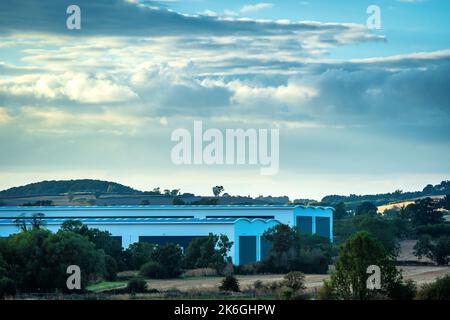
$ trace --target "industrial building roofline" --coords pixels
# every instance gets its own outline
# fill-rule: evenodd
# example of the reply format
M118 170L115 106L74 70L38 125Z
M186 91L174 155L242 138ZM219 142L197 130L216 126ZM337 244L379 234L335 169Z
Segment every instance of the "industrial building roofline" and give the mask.
M109 218L82 218L73 219L69 218L65 219L61 218L43 218L46 224L51 225L58 225L67 220L76 220L88 224L200 224L204 223L213 224L234 224L240 222L246 222L250 223L259 222L267 223L274 222L280 223L277 219L264 219L258 218L254 219L246 218L175 218L117 218L113 219ZM0 219L0 225L9 225L16 224L16 219Z
M59 210L121 210L125 209L138 210L187 210L191 209L208 210L227 210L239 210L243 209L250 210L260 210L283 209L290 210L297 208L307 208L323 210L334 209L333 207L300 205L118 205L116 206L6 206L0 207L0 211L37 211L44 210L48 211Z

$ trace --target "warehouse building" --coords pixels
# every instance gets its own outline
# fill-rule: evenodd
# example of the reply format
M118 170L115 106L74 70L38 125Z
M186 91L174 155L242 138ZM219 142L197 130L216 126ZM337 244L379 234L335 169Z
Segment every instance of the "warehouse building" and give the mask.
M233 262L238 265L262 260L270 248L270 244L262 239L262 234L268 229L280 223L297 227L301 233L310 234L318 234L333 240L332 229L332 218L333 208L325 207L294 205L279 205L209 206L180 206L154 205L152 206L122 206L100 207L92 206L40 207L0 207L0 237L6 237L19 231L14 220L28 218L38 213L43 213L46 227L55 233L65 220L78 220L90 227L108 231L126 248L131 244L139 241L159 244L174 243L178 244L185 250L193 238L206 237L210 233L227 235L234 244L230 253Z

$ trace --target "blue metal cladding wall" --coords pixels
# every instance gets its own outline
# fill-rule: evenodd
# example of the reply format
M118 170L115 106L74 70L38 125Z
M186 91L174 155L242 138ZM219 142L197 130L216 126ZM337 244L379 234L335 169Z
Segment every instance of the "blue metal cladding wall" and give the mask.
M326 217L316 217L316 233L321 236L325 237L330 238L330 218Z
M268 254L272 246L272 243L269 241L265 240L261 237L260 241L261 247L261 260L265 258Z
M165 245L170 243L177 244L183 248L185 250L186 250L192 240L196 238L202 238L206 236L139 236L139 242L144 242L161 245Z
M249 263L252 263L257 261L256 250L256 236L239 236L239 264L241 265Z
M297 219L297 227L300 233L303 234L312 234L313 230L312 229L312 217L310 216L298 216Z

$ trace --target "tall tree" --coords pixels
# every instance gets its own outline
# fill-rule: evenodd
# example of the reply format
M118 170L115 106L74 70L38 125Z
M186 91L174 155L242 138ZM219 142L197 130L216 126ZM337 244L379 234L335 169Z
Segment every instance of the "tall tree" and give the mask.
M364 202L363 202L356 208L355 215L371 214L373 215L377 214L377 210L378 210L377 206L372 203L373 202L366 201Z
M334 209L333 217L336 219L340 219L344 218L348 215L347 213L346 206L344 202L338 202L334 207L335 211Z
M450 210L450 195L446 195L441 201L441 205L444 209L449 210Z
M212 189L214 196L217 197L224 191L224 187L222 186L214 186Z
M225 267L227 262L227 256L233 244L226 235L215 235L211 233L205 238L197 238L192 240L186 251L185 263L188 268L199 268L210 267L216 269L217 272L221 273Z
M426 198L415 201L415 203L408 205L405 209L404 215L411 221L413 225L417 226L424 225L429 225L442 223L444 222L443 215L442 211L438 210L438 203L430 198Z
M371 298L376 292L367 288L367 280L369 276L367 272L368 267L372 265L379 266L381 273L381 292L388 294L391 289L401 280L401 274L395 269L394 261L386 251L380 242L371 236L368 232L363 231L357 233L344 243L340 249L339 255L335 265L335 271L331 277L331 284L338 299L345 299L366 300Z

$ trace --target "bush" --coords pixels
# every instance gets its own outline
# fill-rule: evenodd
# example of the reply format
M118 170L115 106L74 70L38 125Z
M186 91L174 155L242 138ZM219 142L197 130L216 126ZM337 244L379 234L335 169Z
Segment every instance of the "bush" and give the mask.
M317 297L318 300L336 300L336 294L331 281L329 280L324 280L323 282L323 286L318 290Z
M305 289L304 281L305 275L301 272L290 272L284 277L283 281L283 285L293 290L294 291L300 291Z
M388 291L388 297L393 300L413 300L415 297L417 293L417 288L413 280L408 280L405 282L401 282L399 281L392 285L392 286Z
M143 278L137 277L130 279L127 285L127 292L132 293L145 293L147 290L147 285L146 281Z
M250 264L239 265L241 266L236 266L234 270L237 274L244 275L253 275L259 273L260 269L259 263L248 263Z
M304 299L304 289L306 288L304 284L304 274L301 272L289 272L284 278L281 284L284 288L281 293L282 297L287 300L291 300Z
M6 296L14 296L16 293L16 286L13 280L5 277L4 278L0 278L0 298L4 298Z
M293 271L299 271L311 273L326 273L328 267L332 262L332 258L335 253L329 238L316 235L300 234L296 228L292 228L287 225L278 225L267 230L263 235L263 239L271 243L271 248L268 255L258 265L258 273L287 273Z
M261 280L257 280L253 283L253 287L255 291L262 290L265 288L264 284Z
M211 268L196 268L198 269L194 269L186 271L183 275L183 276L188 277L200 277L217 276L217 272L215 269Z
M228 259L227 255L230 250L233 243L228 238L226 235L215 235L211 233L206 237L193 239L189 245L186 252L185 263L187 268L214 268L218 273L222 274L225 267L226 267Z
M225 291L239 292L240 290L238 279L234 276L232 275L228 275L223 279L221 284L219 288L220 290Z
M433 283L424 285L417 295L417 299L422 300L450 300L450 275L446 275L445 277L439 278Z
M89 241L95 244L96 249L102 249L106 255L111 256L115 261L116 268L122 270L126 267L123 262L124 252L121 243L112 237L111 233L107 231L103 231L95 228L89 228L81 222L77 220L66 220L61 227L61 231L70 231L81 235L88 238Z
M182 260L183 256L182 251L180 246L173 244L168 244L163 246L157 246L151 255L151 261L157 262L162 266L159 278L173 278L178 277L181 273L182 265L183 261Z
M33 229L15 234L3 241L0 250L7 267L3 270L4 277L9 278L14 280L17 289L23 292L41 290L41 291L52 292L58 289L62 291L67 290L66 281L68 276L66 272L68 265L78 265L83 272L81 279L81 286L83 290L89 281L101 277L105 275L105 254L103 250L96 249L94 244L85 237L79 234L69 231L59 231L55 234L43 229Z
M105 279L109 281L113 281L116 280L117 276L118 268L116 260L112 257L108 255L106 255L105 258Z
M151 259L151 255L155 249L155 245L147 243L142 242L138 242L130 245L125 252L125 257L127 268L130 270L139 270L143 264L148 263Z
M281 290L280 297L285 300L304 300L308 299L308 297L303 291L301 292L295 292L294 290L285 287Z
M157 278L164 278L166 274L166 270L165 272L164 267L160 263L153 261L149 261L151 262L148 262L143 265L142 266L140 270L140 275L144 277Z
M417 235L421 236L424 235L428 235L434 238L437 238L443 236L450 236L450 225L446 224L441 224L429 225L421 226L417 227L416 230Z
M419 239L414 247L414 254L419 257L419 260L423 255L440 265L447 265L450 261L450 236L445 236L434 239L428 235L424 235Z
M333 248L328 238L323 237L316 235L303 235L299 234L298 230L285 225L278 225L264 232L263 237L266 241L272 242L272 246L267 256L258 265L257 272L284 273L292 271L301 271L311 273L326 273L328 266L332 262Z

